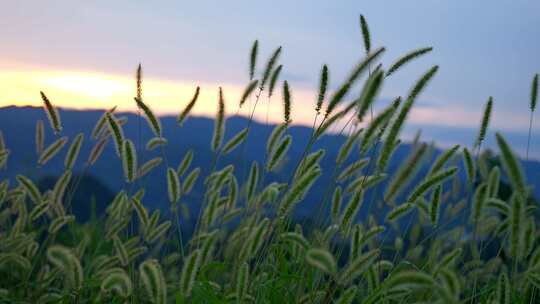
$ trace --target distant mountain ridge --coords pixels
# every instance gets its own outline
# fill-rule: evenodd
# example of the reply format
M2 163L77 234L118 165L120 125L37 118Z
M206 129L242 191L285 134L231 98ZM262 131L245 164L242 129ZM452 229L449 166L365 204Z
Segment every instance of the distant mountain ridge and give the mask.
M46 146L56 138L50 129L42 108L9 106L0 109L0 129L3 133L7 147L12 151L7 168L0 170L0 178L13 178L17 174L24 174L35 180L61 175L63 171L63 162L67 147L57 156L41 168L37 168L37 157L35 149L35 124L38 119L44 120L46 127ZM93 167L84 170L83 164L87 159L91 149L95 143L90 138L90 133L103 111L91 110L60 110L64 130L61 133L71 139L81 131L86 135L77 164L74 168L74 174L89 174L96 177L114 193L125 186L121 162L115 153L112 142L108 143L103 154ZM176 118L171 116L160 117L162 123L163 135L168 141L165 151L167 162L170 167L176 168L186 152L190 149L194 149L194 157L192 167L201 167L203 177L207 174L213 156L209 146L213 130L213 119L191 116L180 128L176 122ZM321 164L324 172L306 198L297 206L296 215L303 217L309 217L315 213L329 183L336 156L345 136L325 135L313 146L313 151L322 148L327 149ZM243 156L240 147L229 155L220 159L218 169L230 163L235 164L237 177L241 179L247 172L252 161L265 162L265 149L266 141L274 126L253 122ZM146 190L144 203L151 208L167 209L168 205L164 163L135 184L139 187L144 186ZM159 149L152 151L145 151L146 142L153 137L144 119L139 120L135 113L117 113L128 118L127 124L123 127L125 136L133 140L139 153L139 165L152 158L161 155ZM294 139L281 172L271 175L269 179L287 181L303 152L311 133L311 128L300 126L291 126L288 132ZM540 190L540 162L528 161L525 166L529 183L533 184L535 195L539 198ZM225 141L247 126L248 121L245 117L233 116L226 120ZM389 167L390 176L408 155L411 149L411 144L402 144L395 152ZM199 179L192 194L185 199L195 211L200 205L203 188L201 179ZM427 161L416 178L421 178L431 163ZM382 193L376 190L375 199L381 198Z

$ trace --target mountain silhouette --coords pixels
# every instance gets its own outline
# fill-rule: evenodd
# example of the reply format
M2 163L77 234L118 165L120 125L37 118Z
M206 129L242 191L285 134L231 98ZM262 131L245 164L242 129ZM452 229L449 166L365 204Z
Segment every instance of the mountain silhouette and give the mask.
M104 111L92 110L60 110L60 114L63 125L62 136L69 136L71 141L80 131L86 135L74 170L74 176L84 176L73 199L82 201L73 203L74 208L83 208L78 211L80 217L87 219L91 210L89 206L91 197L95 198L96 212L101 212L117 191L124 189L133 195L141 186L145 188L144 204L150 209L159 208L163 210L169 210L166 176L166 165L176 168L188 150L193 150L194 156L191 168L200 167L202 171L200 176L205 177L210 172L213 156L210 146L213 129L213 119L199 117L191 117L180 127L173 116L160 117L163 133L168 142L164 149L145 150L145 145L153 136L144 118L140 117L133 113L117 113L117 117L125 117L129 120L123 127L124 135L133 141L137 149L139 165L152 158L164 155L166 160L149 174L138 180L132 186L126 183L123 174L121 162L114 150L114 144L110 139L102 155L92 167L84 166L95 143L90 137L91 131ZM11 152L7 167L0 171L0 179L9 178L15 183L14 177L18 174L23 174L40 183L42 187L50 187L56 178L62 174L64 169L63 161L67 150L67 146L57 155L42 167L37 165L37 155L35 145L35 125L39 118L45 122L45 147L57 138L49 127L46 116L42 108L9 106L0 109L0 129L3 133L7 147ZM306 197L295 209L296 218L309 218L317 215L323 199L327 197L323 207L329 210L329 188L337 154L341 145L346 140L345 136L329 134L322 137L314 146L312 152L323 147L326 151L321 163L323 173ZM262 124L255 121L251 124L250 133L245 145L239 147L229 155L220 158L216 166L217 170L231 163L235 166L235 173L240 183L244 181L252 161L257 161L260 165L264 165L266 140L275 126ZM312 132L310 128L302 126L291 126L287 131L293 138L293 143L280 170L267 176L264 182L275 181L287 182L301 157ZM199 178L192 192L181 200L190 206L191 214L197 214L203 200L203 179ZM388 180L411 151L411 144L404 143L397 148L388 167ZM540 164L534 161L523 162L528 180L534 187L535 197L539 196ZM224 141L226 141L248 125L248 119L238 116L227 118ZM409 185L413 185L425 175L434 158L442 151L435 149L428 158L424 158L424 164ZM384 183L367 193L365 200L375 202L382 199ZM370 204L363 204L359 217L364 217L368 210ZM358 158L358 152L353 151L347 164ZM463 169L459 174L464 178ZM461 160L456 164L462 166Z

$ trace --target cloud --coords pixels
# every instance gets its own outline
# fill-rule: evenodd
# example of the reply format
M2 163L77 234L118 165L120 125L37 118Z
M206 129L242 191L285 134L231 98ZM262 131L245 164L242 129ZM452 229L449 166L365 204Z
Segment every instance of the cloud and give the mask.
M133 98L135 94L135 79L126 75L76 71L44 70L0 71L0 106L15 105L28 105L39 106L43 104L38 91L43 90L55 105L60 107L78 109L107 109L116 105L120 111L137 111ZM242 109L238 109L239 101L245 86L234 83L219 83L179 80L170 80L144 77L143 82L144 99L158 115L173 114L178 114L191 99L197 85L202 88L196 105L193 110L194 114L213 117L216 111L218 87L223 86L228 115L240 114L249 115L250 109L255 103L255 94L248 100ZM266 121L267 115L270 122L279 122L282 116L281 91L279 87L269 104L266 92L262 94L255 112L255 118L261 121ZM293 121L297 124L309 124L313 118L313 110L305 111L305 103L301 100L311 100L314 95L308 90L299 88L292 91L293 101Z

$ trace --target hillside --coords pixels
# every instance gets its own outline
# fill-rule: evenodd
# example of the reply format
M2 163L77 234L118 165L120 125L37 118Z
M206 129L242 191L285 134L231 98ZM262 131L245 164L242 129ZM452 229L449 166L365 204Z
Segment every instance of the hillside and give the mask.
M49 179L62 173L63 161L66 149L43 167L38 169L34 143L35 123L38 119L47 120L42 108L28 107L0 107L0 129L3 133L7 147L12 150L9 166L0 172L0 178L8 177L13 178L17 173L22 173L37 180ZM203 177L209 172L212 161L212 155L209 144L213 129L213 121L207 118L192 117L181 127L177 126L175 117L167 116L161 118L164 137L170 140L164 150L169 166L176 168L185 154L191 148L194 152L193 167L201 167ZM321 163L324 174L296 210L296 217L309 217L316 212L330 180L337 152L346 137L335 135L326 135L316 144L313 150L324 147L327 151ZM228 164L234 164L239 178L244 178L252 161L264 163L266 140L274 126L254 122L244 152L240 148L219 161L218 168L223 167ZM73 173L87 175L103 183L110 193L116 193L124 184L121 163L114 151L113 143L109 142L103 154L94 166L85 169L81 160L75 168ZM79 157L83 160L87 159L94 142L89 139L89 135L103 111L90 111L60 110L66 135L72 138L79 132L85 132L85 139ZM137 182L137 186L146 188L144 203L147 207L167 210L169 205L166 191L165 166L163 162L159 167L141 180ZM150 152L144 148L147 142L152 136L145 121L130 113L121 113L129 120L124 127L124 134L135 142L138 150L139 164L161 154L160 148ZM301 126L293 126L288 130L294 139L286 160L278 174L272 174L271 179L286 182L301 156L312 129ZM540 195L540 162L529 161L524 163L529 183L533 184L536 196ZM225 139L230 138L249 123L246 118L235 116L227 119ZM202 181L199 179L191 195L182 200L188 203L193 214L197 214L202 194ZM388 171L393 173L411 150L411 144L404 143L396 150ZM84 189L86 182L79 186L81 193L76 195L77 204L85 205L90 203L92 189ZM423 158L424 166L417 176L418 180L429 167L432 161L440 151L435 149L429 159ZM46 124L46 145L51 143L55 137ZM374 199L379 200L382 194L376 189L384 189L384 181L379 188L375 188ZM366 212L368 207L364 205L365 210L361 210L360 217ZM352 153L351 161L357 158L357 153ZM103 199L108 195L101 193L97 196ZM50 181L44 185L50 186ZM88 184L95 185L95 181Z

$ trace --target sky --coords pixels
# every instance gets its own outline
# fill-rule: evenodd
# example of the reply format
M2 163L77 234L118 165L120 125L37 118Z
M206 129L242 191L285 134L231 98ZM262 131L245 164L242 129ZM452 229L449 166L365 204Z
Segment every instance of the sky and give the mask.
M57 106L73 108L109 108L116 104L121 110L134 110L134 72L139 61L144 67L144 100L159 114L177 114L189 101L197 85L201 87L201 96L193 114L212 116L216 112L217 87L224 88L228 114L237 114L239 96L248 82L248 54L254 40L259 39L258 74L273 50L280 45L284 48L279 62L284 65L281 79L290 82L293 94L293 123L310 125L313 118L313 109L321 65L329 64L331 88L336 88L344 80L351 69L364 55L358 16L363 13L369 23L373 47L385 46L387 50L381 60L387 67L400 56L416 48L432 46L434 52L411 63L386 80L380 95L381 107L397 96L405 95L419 77L433 65L440 65L439 72L420 97L409 120L410 128L425 126L467 129L477 129L488 96L493 96L495 104L491 129L512 133L526 132L529 125L529 97L532 76L540 71L540 1L506 0L447 1L437 0L393 1L318 1L144 1L140 0L90 1L57 0L41 1L18 0L2 2L0 14L0 105L41 105L39 91L43 90ZM270 121L278 121L282 118L281 90L277 90L268 107L266 97L262 98L256 112L256 119L264 120L268 109ZM248 104L239 113L248 114ZM358 95L361 85L350 97ZM540 127L534 127L535 132L540 135Z

